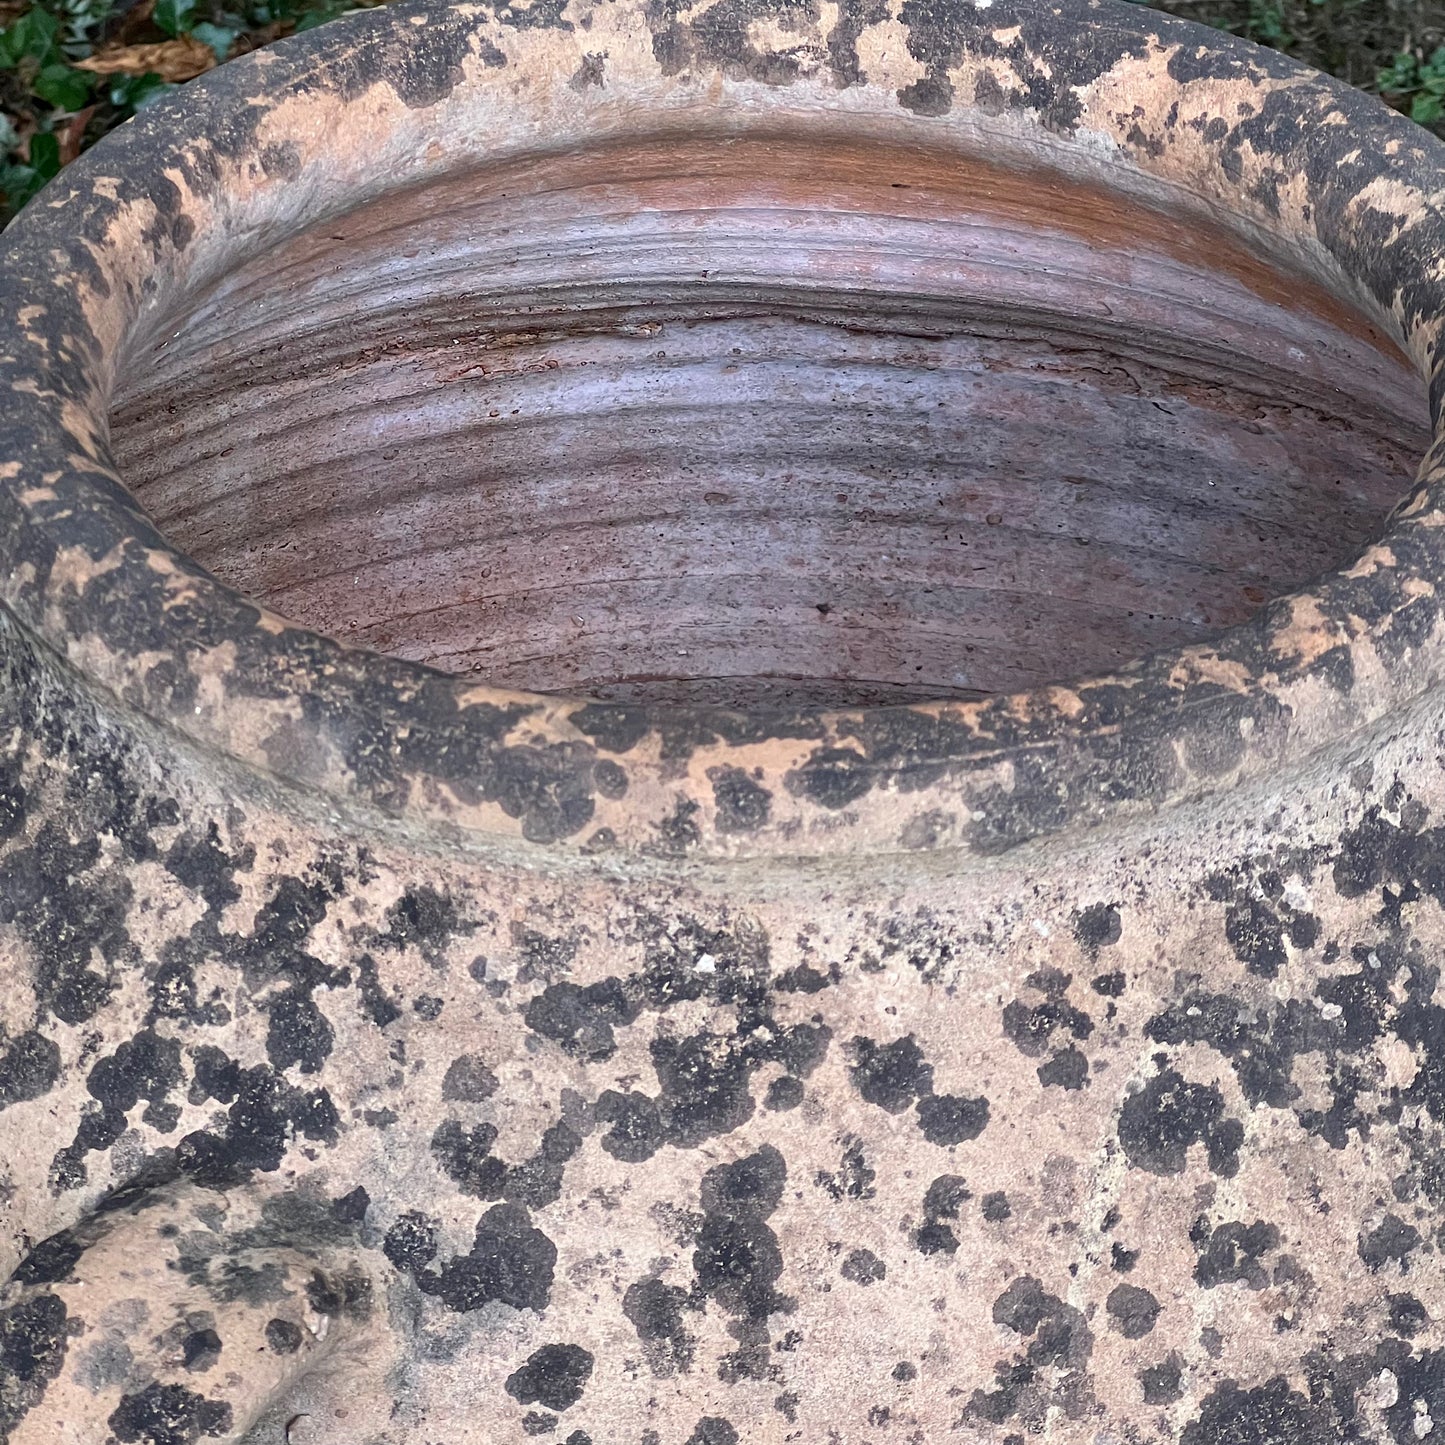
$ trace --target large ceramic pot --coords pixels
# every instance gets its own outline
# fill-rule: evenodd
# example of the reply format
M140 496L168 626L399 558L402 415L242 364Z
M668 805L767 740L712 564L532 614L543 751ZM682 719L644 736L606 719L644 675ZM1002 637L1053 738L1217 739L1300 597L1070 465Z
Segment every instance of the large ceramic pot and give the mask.
M1445 903L1441 451L1445 151L1375 102L1236 40L1114 2L533 4L394 5L276 45L153 107L66 172L7 234L0 276L0 1278L0 1435L17 1445L254 1440L332 1445L729 1445L733 1442L1414 1445L1445 1429Z

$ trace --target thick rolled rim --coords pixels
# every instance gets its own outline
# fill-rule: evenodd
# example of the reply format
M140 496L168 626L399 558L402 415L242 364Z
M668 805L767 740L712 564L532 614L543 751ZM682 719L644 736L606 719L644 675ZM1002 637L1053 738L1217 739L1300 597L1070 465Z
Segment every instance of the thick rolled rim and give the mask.
M419 2L362 13L236 61L147 110L66 170L13 225L0 246L0 603L20 635L128 708L278 780L466 838L572 853L724 858L939 851L983 856L1157 809L1291 768L1372 726L1440 682L1445 459L1445 146L1369 97L1243 41L1117 0L1018 0L838 9L837 22L783 21L762 0L706 0L689 10L630 0L608 7L534 0L528 10ZM646 126L665 136L702 123L724 132L763 128L899 138L1023 164L1068 162L1128 189L1163 188L1311 270L1391 333L1427 377L1435 442L1382 538L1351 564L1207 644L1154 654L1113 675L984 700L843 711L749 712L623 705L502 690L342 645L293 625L227 588L170 545L129 497L107 449L106 399L130 342L253 251L383 192L491 158L582 144ZM569 84L584 56L606 56L603 85Z

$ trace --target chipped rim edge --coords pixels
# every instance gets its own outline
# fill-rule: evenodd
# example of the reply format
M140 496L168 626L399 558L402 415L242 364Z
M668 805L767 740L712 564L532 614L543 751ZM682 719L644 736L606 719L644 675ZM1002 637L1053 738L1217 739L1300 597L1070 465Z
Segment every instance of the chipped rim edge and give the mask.
M1078 62L1050 55L1053 74L1083 108L1071 139L1023 105L984 127L1016 159L1037 144L1073 150L1082 165L1117 169L1122 184L1185 187L1296 255L1327 256L1428 377L1434 444L1383 537L1353 563L1206 644L1152 654L1113 675L969 703L771 714L606 704L502 690L340 644L289 624L218 582L165 542L128 495L107 453L106 399L122 347L165 301L200 290L250 253L397 186L397 158L411 156L407 185L489 154L476 136L487 113L525 114L521 133L584 142L637 122L639 94L654 99L656 124L687 124L699 110L641 44L611 64L608 97L581 99L550 64L577 37L500 25L476 8L403 0L245 56L144 112L72 165L27 208L0 248L0 601L33 640L129 706L279 780L441 828L438 837L519 840L552 850L730 857L950 850L984 856L1295 768L1439 683L1444 629L1437 594L1445 519L1445 146L1371 98L1252 44L1116 0L994 1L1000 16L1024 14L1026 64L1050 29L1069 42L1084 25L1108 40ZM899 88L798 79L786 87L739 79L719 67L703 109L720 124L844 124L979 153L978 113L962 105L940 116L902 108ZM1172 65L1183 54L1199 75L1150 88L1146 119L1235 83L1296 122L1233 144L1194 137L1188 163L1154 157L1092 103L1131 66ZM767 799L762 824L739 831L721 810L718 779L741 779ZM1270 174L1302 177L1304 201L1283 216L1260 199ZM628 785L621 799L600 794L591 777L599 760L621 764ZM505 84L530 55L547 82L518 99ZM644 10L613 6L609 22L648 37ZM964 46L947 73L949 88L983 57Z

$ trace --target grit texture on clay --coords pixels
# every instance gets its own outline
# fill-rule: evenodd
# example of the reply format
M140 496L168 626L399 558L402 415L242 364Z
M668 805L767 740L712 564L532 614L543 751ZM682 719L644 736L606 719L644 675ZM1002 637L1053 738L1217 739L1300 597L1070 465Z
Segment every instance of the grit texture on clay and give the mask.
M886 1445L1416 1444L1445 1428L1445 709L1442 699L1445 446L1429 439L1445 398L1445 151L1373 101L1229 37L1111 2L534 4L394 4L262 51L155 105L63 174L16 223L0 251L0 1278L0 1440L25 1445L310 1440L350 1445ZM1005 601L965 594L954 570L887 587L946 542L988 575L1020 555Z

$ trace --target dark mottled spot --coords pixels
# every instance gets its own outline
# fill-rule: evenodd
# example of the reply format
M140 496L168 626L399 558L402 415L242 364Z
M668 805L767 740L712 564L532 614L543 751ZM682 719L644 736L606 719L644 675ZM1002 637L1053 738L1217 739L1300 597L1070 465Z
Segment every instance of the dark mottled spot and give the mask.
M846 1135L846 1140L838 1171L834 1172L819 1170L815 1175L814 1182L835 1200L872 1198L875 1193L876 1172L868 1163L860 1140Z
M886 1267L883 1261L867 1249L859 1248L850 1252L843 1262L840 1271L843 1278L859 1285L866 1286L886 1277Z
M334 1045L334 1031L308 990L292 987L272 997L267 1007L269 1018L267 1038L267 1057L278 1073L296 1064L302 1073L316 1073L322 1068Z
M1181 1381L1183 1365L1183 1358L1176 1352L1171 1352L1162 1362L1140 1370L1138 1377L1143 1393L1144 1403L1151 1405L1165 1405L1173 1403L1183 1396Z
M194 1330L182 1341L182 1361L184 1369L194 1372L204 1372L213 1366L219 1358L222 1348L222 1341L217 1331L212 1328Z
M1406 1293L1388 1294L1390 1328L1395 1333L1407 1338L1415 1338L1431 1321L1431 1317L1422 1302L1412 1295Z
M1238 1150L1243 1141L1243 1125L1224 1117L1223 1096L1215 1086L1188 1082L1175 1070L1167 1067L1126 1099L1120 1113L1117 1135L1131 1164L1159 1175L1182 1173L1186 1167L1188 1146L1197 1142L1205 1142L1212 1170L1229 1178L1238 1170Z
M479 1055L462 1055L455 1058L448 1068L442 1084L442 1096L445 1101L454 1102L481 1103L497 1092L498 1080Z
M39 1099L52 1088L60 1074L60 1051L55 1043L32 1029L12 1039L0 1054L0 1110L15 1103Z
M638 1005L629 998L620 979L608 978L584 987L568 982L552 983L528 1004L524 1017L529 1028L558 1044L571 1056L591 1062L601 1062L611 1057L616 1048L613 1026L631 1023L637 1017Z
M1070 1091L1081 1091L1089 1082L1089 1067L1087 1057L1077 1048L1072 1046L1057 1052L1036 1070L1039 1081L1044 1087L1058 1087Z
M1204 1401L1199 1418L1186 1426L1180 1438L1181 1445L1339 1445L1333 1428L1300 1392L1293 1390L1282 1376L1276 1376L1257 1388L1243 1391L1232 1379L1220 1383Z
M1106 1302L1106 1308L1114 1327L1127 1339L1138 1339L1150 1334L1162 1308L1155 1296L1145 1289L1121 1283L1111 1291Z
M920 1125L926 1141L941 1146L951 1146L977 1139L988 1124L990 1109L989 1102L985 1097L971 1098L955 1095L930 1095L919 1100L916 1106Z
M331 1209L332 1217L342 1224L357 1225L363 1223L370 1204L370 1197L364 1186L357 1186L345 1195L332 1202Z
M401 1215L388 1231L382 1246L384 1255L397 1269L415 1274L431 1263L438 1251L434 1228L421 1214L413 1211Z
M34 1247L20 1262L11 1278L15 1284L34 1285L57 1283L69 1277L76 1263L84 1252L84 1246L67 1230L62 1230Z
M770 815L772 795L744 771L735 767L717 767L709 770L715 803L717 827L722 833L746 833L755 831L767 823Z
M177 1384L164 1385L153 1382L140 1392L124 1395L106 1422L116 1438L127 1445L191 1445L203 1436L216 1437L229 1432L232 1426L232 1407L224 1401L212 1401Z
M917 1378L917 1367L911 1362L906 1360L897 1362L890 1373L892 1378L897 1381L907 1383Z
M911 1105L918 1096L928 1094L932 1087L932 1069L910 1033L884 1047L861 1035L852 1040L851 1049L855 1062L850 1069L850 1075L859 1093L866 1101L896 1115Z
M424 1270L415 1277L422 1291L439 1297L447 1307L459 1313L478 1309L494 1301L519 1309L544 1310L549 1302L557 1254L554 1242L532 1225L526 1209L518 1205L505 1203L493 1206L478 1223L471 1251L446 1261L436 1274Z
M582 1347L571 1344L545 1345L533 1353L520 1368L507 1377L504 1387L509 1395L523 1404L539 1403L550 1410L565 1411L580 1399L594 1368L594 1356Z
M866 793L873 786L873 773L866 759L859 753L851 749L825 747L815 750L801 767L786 776L784 782L788 791L830 810L840 810Z
M764 1106L771 1111L780 1112L791 1110L801 1104L805 1093L804 1086L801 1081L791 1076L785 1075L775 1079L769 1084L764 1097Z
M0 1439L8 1438L10 1430L44 1397L48 1384L60 1375L68 1345L67 1312L63 1301L54 1294L41 1294L0 1310Z
M997 1191L983 1195L981 1202L981 1208L984 1220L991 1222L1001 1222L1012 1217L1012 1210L1005 1192Z
M1269 1282L1268 1274L1260 1262L1265 1253L1278 1247L1280 1240L1278 1228L1265 1221L1257 1221L1247 1226L1238 1222L1225 1223L1212 1231L1194 1269L1194 1279L1205 1289L1229 1283L1244 1283L1254 1290L1264 1289Z
M431 1140L431 1150L444 1172L466 1193L485 1200L500 1199L507 1172L507 1164L490 1152L499 1132L493 1124L482 1123L467 1131L457 1120L445 1120L435 1131Z
M738 1445L739 1438L736 1430L727 1420L719 1417L702 1417L684 1445Z
M292 1355L299 1349L303 1339L303 1334L300 1326L290 1321L279 1318L273 1318L265 1325L264 1334L268 1347L278 1355Z
M607 1090L600 1095L594 1108L594 1116L600 1122L612 1126L600 1141L604 1152L627 1163L639 1163L650 1159L664 1143L662 1120L655 1101L642 1093Z
M1092 956L1097 954L1101 949L1118 943L1122 934L1121 918L1117 906L1107 903L1097 903L1080 911L1074 918L1074 935L1080 946Z
M1357 1245L1359 1256L1371 1272L1377 1272L1392 1262L1397 1262L1407 1271L1409 1254L1421 1244L1422 1236L1416 1228L1393 1214L1387 1214L1377 1228L1360 1234Z

